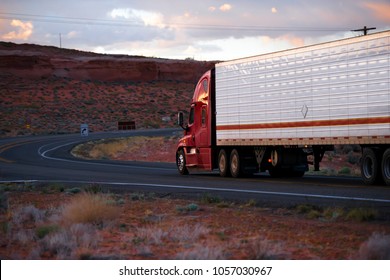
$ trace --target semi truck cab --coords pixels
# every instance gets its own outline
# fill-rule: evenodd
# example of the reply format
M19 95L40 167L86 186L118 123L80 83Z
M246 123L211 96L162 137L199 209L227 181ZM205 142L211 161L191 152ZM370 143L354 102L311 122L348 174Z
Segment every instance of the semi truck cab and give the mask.
M180 140L178 144L176 158L178 169L181 174L188 174L188 168L195 168L207 170L212 170L213 168L212 148L215 143L215 117L212 110L213 104L212 98L214 89L214 81L213 76L214 70L210 70L204 74L196 85L189 113L188 124L184 127L184 116L183 112L179 112L178 117L178 123L184 130L184 135Z

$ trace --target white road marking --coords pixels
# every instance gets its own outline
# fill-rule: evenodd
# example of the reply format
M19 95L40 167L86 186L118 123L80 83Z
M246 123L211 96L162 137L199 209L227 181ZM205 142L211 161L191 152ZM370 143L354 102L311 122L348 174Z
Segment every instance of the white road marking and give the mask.
M139 183L115 182L80 181L70 180L15 180L13 181L0 181L0 183L32 183L36 182L47 183L62 183L85 184L98 184L102 185L123 186L156 187L174 189L197 190L204 191L223 192L244 193L257 194L295 197L314 198L341 200L358 201L367 202L386 203L390 203L390 199L379 199L373 198L355 197L337 196L327 195L309 194L301 193L279 192L262 191L258 190L230 189L226 188L201 187L178 185L155 184Z

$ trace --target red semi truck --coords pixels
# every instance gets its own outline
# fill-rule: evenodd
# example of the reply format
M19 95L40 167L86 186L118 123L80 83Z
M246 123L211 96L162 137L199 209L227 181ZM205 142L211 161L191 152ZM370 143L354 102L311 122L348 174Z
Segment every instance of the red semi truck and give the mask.
M219 63L211 70L204 74L196 85L190 108L188 123L184 127L183 112L178 113L178 123L185 131L177 146L176 159L178 171L182 174L188 174L191 169L206 170L219 169L220 175L237 177L266 170L273 177L290 176L301 177L308 169L308 164L314 164L314 170L318 170L325 152L333 150L335 144L358 144L362 147L361 168L361 177L366 184L384 183L390 186L390 30L369 35L335 41Z

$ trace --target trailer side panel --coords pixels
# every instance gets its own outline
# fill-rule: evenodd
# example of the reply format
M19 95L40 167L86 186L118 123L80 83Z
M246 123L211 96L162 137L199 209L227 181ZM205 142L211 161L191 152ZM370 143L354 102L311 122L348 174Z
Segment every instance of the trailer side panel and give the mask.
M390 144L390 31L380 33L263 55L216 64L216 131L217 145L286 145L361 144Z

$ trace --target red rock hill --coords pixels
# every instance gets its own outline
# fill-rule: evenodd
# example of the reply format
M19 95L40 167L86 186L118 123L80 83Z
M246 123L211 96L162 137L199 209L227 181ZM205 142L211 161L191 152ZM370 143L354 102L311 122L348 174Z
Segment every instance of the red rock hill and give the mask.
M81 123L88 123L93 131L117 130L118 121L135 121L138 128L174 126L175 113L179 110L187 110L196 82L203 73L214 66L214 62L202 62L191 60L175 60L119 55L106 55L59 48L27 44L0 43L0 135L61 133L78 132Z
M169 80L185 82L194 82L208 69L213 67L213 62L202 62L191 60L175 60L155 58L150 58L138 56L112 55L105 55L66 49L28 44L16 45L18 44L0 42L0 71L27 78L46 78L51 76L69 78L79 80L97 80L105 82L152 81L164 81Z

